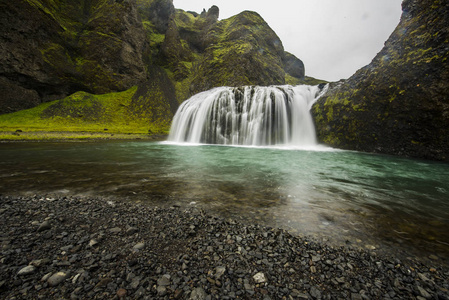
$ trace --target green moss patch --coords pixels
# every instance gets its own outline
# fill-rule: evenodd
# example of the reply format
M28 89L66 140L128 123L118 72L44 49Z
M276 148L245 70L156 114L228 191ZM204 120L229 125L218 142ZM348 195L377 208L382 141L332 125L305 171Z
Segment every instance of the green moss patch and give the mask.
M95 95L84 92L77 92L64 99L42 104L34 108L0 116L0 131L9 133L18 131L21 132L37 132L41 131L50 132L106 132L112 134L125 134L129 133L138 134L164 134L168 133L169 127L169 122L150 116L146 116L142 112L138 119L129 109L133 96L137 92L137 87L133 87L127 91L100 95ZM8 134L4 134L2 139L19 139L17 134L8 138Z

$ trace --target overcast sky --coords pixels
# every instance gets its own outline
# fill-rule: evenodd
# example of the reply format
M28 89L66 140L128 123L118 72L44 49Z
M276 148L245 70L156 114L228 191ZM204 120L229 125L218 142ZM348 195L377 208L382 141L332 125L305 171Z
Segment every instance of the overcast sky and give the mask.
M304 62L306 70L306 75L332 81L350 77L360 68L370 63L373 58L382 48L385 42L399 22L401 13L401 0L280 0L272 1L250 0L173 0L175 7L188 11L202 12L203 8L208 9L213 5L217 5L220 10L220 19L226 19L245 10L251 10L259 13L282 40L285 50L292 53Z

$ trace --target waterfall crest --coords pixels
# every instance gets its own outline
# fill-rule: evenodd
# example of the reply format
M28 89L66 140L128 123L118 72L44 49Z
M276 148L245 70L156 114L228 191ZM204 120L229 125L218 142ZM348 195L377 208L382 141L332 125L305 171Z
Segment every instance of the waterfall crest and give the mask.
M174 117L168 140L173 142L184 143L196 143L234 145L262 146L277 145L308 146L317 145L315 130L310 112L310 108L323 92L318 86L271 86L267 87L249 86L235 88L231 87L220 87L194 95L189 99L182 103Z

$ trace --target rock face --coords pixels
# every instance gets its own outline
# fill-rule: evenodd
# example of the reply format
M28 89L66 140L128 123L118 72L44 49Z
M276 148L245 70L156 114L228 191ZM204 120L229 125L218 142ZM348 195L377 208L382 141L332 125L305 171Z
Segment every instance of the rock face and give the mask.
M146 78L142 55L144 49L145 33L135 5L129 1L84 0L68 1L37 0L20 0L16 1L3 1L0 5L0 42L0 73L1 83L8 81L12 91L3 102L10 103L10 109L28 108L36 103L36 92L41 101L55 100L80 90L95 93L103 93L124 90L140 82ZM35 94L20 100L15 97L25 88ZM9 112L2 106L0 113Z
M0 77L0 95L2 95L0 98L0 113L9 113L17 111L23 109L31 108L36 106L40 104L41 100L39 94L35 90L27 89L21 86L15 82L11 81L4 77Z
M204 37L203 43L205 47L203 59L196 66L195 74L190 89L193 94L218 86L228 86L285 84L285 74L283 61L285 53L280 39L256 12L245 11L231 18L219 22L211 26Z
M304 79L305 75L305 69L304 65L302 61L292 54L288 52L285 52L284 61L283 60L284 65L284 69L287 74L295 78L302 79Z
M137 6L142 19L147 21L151 23L158 32L167 32L170 17L175 11L172 0L136 0Z
M257 13L245 12L226 20L219 21L219 8L214 6L200 14L175 10L172 0L19 0L0 2L0 91L4 91L0 100L0 114L33 107L44 102L63 98L78 91L99 94L122 91L139 84L140 92L139 109L157 105L150 102L158 95L170 96L163 104L161 110L175 111L177 104L193 94L215 86L253 84L267 85L285 83L286 74L301 79L304 75L304 67L301 61L290 54L286 54L278 37Z
M326 144L340 148L409 156L414 157L449 161L449 28L449 3L445 1L423 0L405 0L403 4L403 13L399 24L382 49L369 65L361 69L347 81L329 90L327 94L316 103L312 109L319 139Z
M259 14L249 11L245 11L228 19L217 21L219 12L217 7L213 7L200 15L178 10L175 17L180 37L189 47L194 56L200 54L200 58L189 61L187 59L177 64L177 68L173 72L185 74L178 77L185 80L190 85L186 88L188 96L214 87L222 86L260 85L285 84L286 73L300 79L304 79L304 66L302 62L291 54L285 52L281 40ZM186 68L180 69L179 64L183 64Z

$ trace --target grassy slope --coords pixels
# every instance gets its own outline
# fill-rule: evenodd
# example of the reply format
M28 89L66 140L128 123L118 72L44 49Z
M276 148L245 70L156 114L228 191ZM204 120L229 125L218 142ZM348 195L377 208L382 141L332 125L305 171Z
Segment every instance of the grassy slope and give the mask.
M80 138L101 138L106 137L105 132L111 137L112 133L116 138L130 134L140 135L155 134L168 134L169 124L165 122L151 122L145 118L136 118L128 110L132 98L138 87L134 87L124 92L95 95L84 92L77 92L63 99L42 104L34 108L0 116L0 139L7 140L27 139Z

